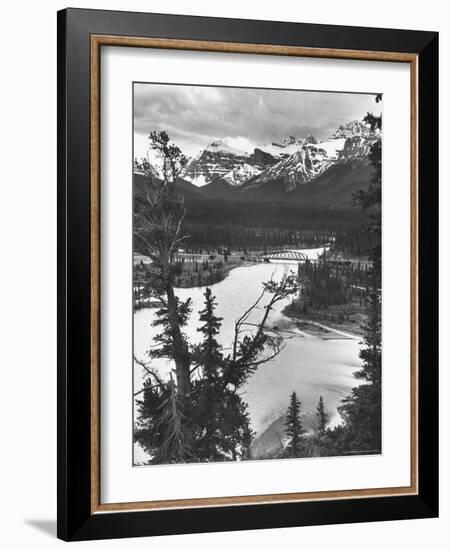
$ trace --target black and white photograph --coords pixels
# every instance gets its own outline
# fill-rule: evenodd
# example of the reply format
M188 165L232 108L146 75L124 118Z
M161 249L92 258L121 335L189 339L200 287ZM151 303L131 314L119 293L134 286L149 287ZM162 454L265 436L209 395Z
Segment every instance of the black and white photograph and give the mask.
M2 547L6 549L59 550L63 542L83 542L83 550L135 550L225 550L236 549L376 550L398 546L414 550L445 547L450 534L449 468L450 368L449 324L450 256L447 252L450 229L450 163L438 157L450 148L450 133L440 120L450 120L450 85L450 35L444 2L414 3L411 10L390 1L257 2L161 1L79 0L70 8L60 0L41 3L27 1L3 6L2 171L2 348Z
M134 83L133 221L134 403L134 465L280 459L378 454L382 452L381 337L381 183L382 95L374 94L139 83Z

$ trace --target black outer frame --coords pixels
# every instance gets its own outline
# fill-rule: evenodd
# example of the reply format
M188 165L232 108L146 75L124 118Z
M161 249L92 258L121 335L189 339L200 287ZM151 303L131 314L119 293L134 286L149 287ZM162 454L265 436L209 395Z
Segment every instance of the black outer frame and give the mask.
M438 119L438 33L430 32L184 16L77 9L71 8L58 12L58 441L58 511L57 536L64 540L80 540L282 527L436 517L438 513ZM90 34L99 34L344 49L411 53L419 55L418 141L419 151L418 199L419 235L419 495L284 503L91 514L90 506L91 490L90 401L91 397L90 342Z

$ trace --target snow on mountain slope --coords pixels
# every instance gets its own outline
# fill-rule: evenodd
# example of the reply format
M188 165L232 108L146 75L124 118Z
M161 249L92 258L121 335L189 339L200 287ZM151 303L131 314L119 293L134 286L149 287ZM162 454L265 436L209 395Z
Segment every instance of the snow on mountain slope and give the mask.
M260 168L251 165L247 163L243 163L234 167L234 168L224 175L222 179L224 180L232 186L239 186L250 179L260 174L262 170Z
M343 149L338 153L338 160L346 160L365 157L369 156L370 149L372 145L377 138L376 137L368 138L367 139L359 135L355 135L346 139Z
M333 159L335 160L339 157L339 152L343 149L345 144L346 138L342 137L343 138L331 138L327 140L319 142L318 146L325 151L329 159Z
M245 151L232 145L251 145L249 141L243 138L227 138L214 140L195 157L190 160L181 174L182 178L198 187L202 187L222 179L223 185L235 188L241 187L250 190L271 183L272 190L276 192L276 186L283 191L291 191L301 185L311 181L335 163L346 162L353 159L366 158L373 143L381 137L379 132L372 131L370 126L360 121L355 120L338 127L331 137L319 142L311 135L304 138L290 136L279 142L273 142L267 145L254 147L250 154L247 146ZM148 161L152 171L158 176L161 172L161 160L151 151Z
M233 185L237 185L241 183L242 179L247 172L251 178L255 174L250 170L249 155L243 151L241 151L230 146L223 140L216 140L209 145L187 165L182 174L183 178L198 186L202 186L207 184L217 177L227 177Z
M248 156L246 152L235 148L227 144L226 140L220 139L213 142L206 147L204 151L208 151L214 153L220 153L228 155L232 155L240 157Z
M197 187L202 187L208 184L209 183L209 179L202 173L200 173L192 177L187 177L189 176L184 175L184 179L185 179L196 186Z
M261 188L265 188L267 192L273 193L277 190L289 192L304 184L312 181L336 163L349 162L350 160L367 158L372 144L381 137L365 124L358 121L354 121L339 127L332 137L327 140L317 142L311 137L303 140L301 147L296 144L297 149L293 154L280 160L277 164L264 170L260 175L251 179L245 186L245 190L262 192Z
M374 133L371 129L369 125L361 121L355 120L345 124L340 125L332 137L335 138L347 138L356 136L360 136L366 138L370 138L374 137Z
M263 146L257 147L262 151L271 155L277 158L284 158L293 154L297 151L304 145L308 143L317 143L314 137L311 135L304 139L293 136L290 136L281 142L273 142L269 144Z
M249 188L263 184L272 181L281 181L284 187L285 191L291 191L299 185L310 181L328 167L331 162L325 150L312 144L308 144L303 146L294 153L263 172L249 183Z

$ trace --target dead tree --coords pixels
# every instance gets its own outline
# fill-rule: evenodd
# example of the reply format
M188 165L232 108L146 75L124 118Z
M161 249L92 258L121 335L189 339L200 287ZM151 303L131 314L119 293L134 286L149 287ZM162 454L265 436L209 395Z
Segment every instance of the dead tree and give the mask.
M280 334L270 335L266 332L269 315L275 304L298 292L298 282L295 273L284 274L279 282L271 280L263 284L262 292L257 299L235 322L234 336L231 353L228 358L228 377L230 382L237 387L241 386L245 381L261 364L269 362L279 354L284 347L284 339ZM262 312L259 321L255 323L249 321L252 312L260 308ZM261 306L264 298L268 298L267 304Z
M186 238L182 231L182 225L185 214L183 198L176 192L176 181L187 160L178 147L170 142L166 132L151 132L149 136L150 147L158 154L161 166L161 177L155 176L154 170L147 161L143 161L140 166L141 171L148 177L146 196L135 201L135 216L134 233L140 247L151 260L154 271L153 285L162 303L167 310L172 344L172 357L175 363L176 371L177 389L181 396L189 395L190 388L190 357L188 347L182 333L179 320L177 300L174 291L174 256L182 240Z

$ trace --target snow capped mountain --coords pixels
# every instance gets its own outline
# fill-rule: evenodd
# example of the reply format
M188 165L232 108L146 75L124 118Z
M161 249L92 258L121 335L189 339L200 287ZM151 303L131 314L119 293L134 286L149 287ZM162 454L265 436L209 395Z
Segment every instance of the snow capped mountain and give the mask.
M357 159L367 158L372 144L381 137L372 131L368 125L358 121L353 121L345 125L341 125L329 139L317 142L314 137L309 136L303 140L287 141L284 148L288 150L294 146L295 150L291 155L282 157L280 161L273 166L268 168L248 182L245 187L250 191L255 191L269 184L273 192L275 186L281 187L286 192L292 191L302 184L309 183L336 163L342 163ZM275 148L280 146L272 143Z
M268 182L281 180L282 184L287 192L296 188L297 186L310 181L326 169L332 162L328 156L326 151L318 146L309 143L304 145L294 153L263 172L255 179L248 183L248 188L261 185Z
M242 163L244 164L238 165L223 176L222 179L234 187L242 185L242 184L261 173L262 169L247 163Z
M280 158L269 153L257 147L254 150L250 157L250 160L253 165L261 168L262 169L269 167L279 162Z
M376 137L366 138L356 135L346 139L343 149L338 153L338 160L347 160L366 157L369 155L371 146L377 138Z
M228 145L226 141L221 139L218 139L206 147L205 150L214 153L230 155L234 155L240 157L248 156L246 152L235 148Z
M225 190L232 188L240 188L244 191L255 191L268 185L274 190L289 192L304 184L309 183L336 163L343 163L368 157L373 142L380 139L380 133L372 131L365 123L356 120L340 126L329 139L318 141L311 134L304 138L290 136L279 142L273 142L267 145L254 147L252 153L237 148L232 145L242 145L244 138L217 139L212 142L195 157L190 160L181 174L182 178L198 187L214 184L215 188ZM151 169L157 176L161 172L159 159L153 157L147 160ZM135 165L135 171L139 173L139 166Z
M370 126L363 122L356 120L348 123L340 126L336 131L332 137L333 138L348 138L356 136L360 136L364 138L372 138L375 133L371 130Z
M345 145L346 138L343 137L339 138L330 138L326 140L320 142L319 147L326 152L327 156L330 160L337 160L339 156L340 151L342 151Z
M246 152L234 148L230 146L223 140L215 140L196 156L192 161L188 163L182 174L183 178L198 186L202 186L207 184L217 177L226 177L233 181L233 185L237 185L240 183L244 173L252 173L246 166L251 166L248 164L249 156Z
M317 143L313 136L310 135L306 138L299 138L294 136L290 136L284 140L280 142L273 142L269 144L259 147L260 150L268 154L277 159L285 158L288 156L293 154L297 151L304 145L311 143Z
M239 187L265 170L275 165L283 159L287 159L292 155L300 150L304 146L316 143L315 137L299 138L294 136L290 136L279 143L274 142L268 145L254 148L251 154L233 147L224 139L215 140L210 144L194 159L188 164L183 174L183 178L198 186L204 186L220 178L233 187Z

